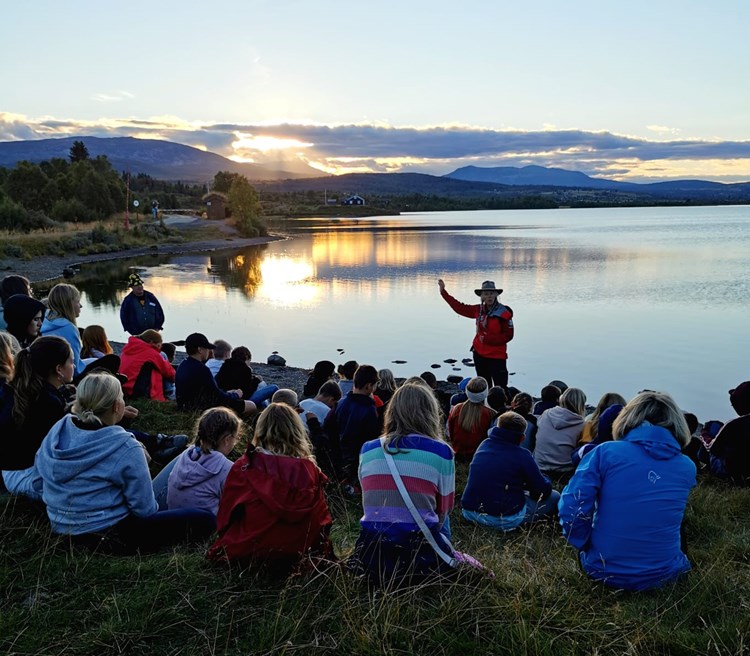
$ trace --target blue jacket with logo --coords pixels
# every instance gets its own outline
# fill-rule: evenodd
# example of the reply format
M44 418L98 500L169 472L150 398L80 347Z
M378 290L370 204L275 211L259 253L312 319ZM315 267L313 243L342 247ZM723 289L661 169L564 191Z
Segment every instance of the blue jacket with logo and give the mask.
M680 547L680 529L689 493L696 483L696 467L689 458L683 455L675 437L667 429L645 422L618 441L601 444L584 458L560 497L559 512L564 535L570 544L578 549L583 568L592 577L613 587L631 590L642 590L660 586L690 569L690 563Z
M123 299L120 310L120 318L124 330L132 335L138 335L148 329L162 330L165 317L163 310L157 298L150 292L144 290L143 297L145 303L141 304L140 299L131 292Z

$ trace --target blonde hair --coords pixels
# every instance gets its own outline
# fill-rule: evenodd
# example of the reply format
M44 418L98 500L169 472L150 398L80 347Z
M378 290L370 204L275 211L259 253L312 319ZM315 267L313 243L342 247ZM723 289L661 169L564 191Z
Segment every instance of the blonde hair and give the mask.
M297 412L286 403L271 403L263 411L258 418L253 439L255 446L263 448L275 454L307 459L316 462L312 452L312 447L301 419Z
M466 391L478 394L485 393L485 400L479 403L468 400L462 403L459 411L458 422L462 429L471 433L480 428L483 412L482 407L489 407L486 402L486 394L488 391L488 382L482 377L473 377L466 386Z
M614 422L613 427L613 440L620 440L632 430L638 427L645 422L665 428L673 435L682 448L690 442L690 433L684 415L670 395L665 393L648 391L639 394L627 403Z
M49 319L64 318L76 325L77 321L77 304L80 300L81 296L80 292L75 286L65 283L59 283L52 288L47 298L47 304L49 309L48 316Z
M602 396L590 418L586 423L588 426L588 433L593 441L598 435L598 425L600 416L605 410L613 405L626 405L626 400L619 393L607 392Z
M586 401L586 395L581 389L572 387L566 389L559 398L559 405L582 417L583 418L586 413L586 409L585 405Z
M398 449L398 440L410 434L418 434L443 442L443 429L440 408L432 390L424 383L412 383L406 382L394 392L393 396L387 406L385 417L384 435L386 439L386 446Z
M496 425L501 428L520 433L525 433L527 425L526 419L518 413L513 411L507 411L497 417Z
M0 332L0 380L9 381L12 379L14 370L13 355L13 345L10 334L4 332Z
M196 442L204 454L210 453L212 449L217 449L223 437L228 434L242 436L244 426L235 412L229 408L221 407L207 409L198 419L195 426Z
M81 358L94 357L93 353L94 349L107 355L113 353L113 349L108 341L105 329L99 325L89 325L84 330L82 336L82 343Z
M163 339L162 335L158 331L151 329L147 329L137 336L138 338L147 343L154 345L159 345L163 344Z
M87 424L96 423L104 425L100 417L111 409L117 400L123 400L122 388L119 380L109 373L99 372L92 372L82 379L76 389L76 398L71 411L80 421Z
M394 392L396 389L396 383L392 371L389 369L382 369L378 371L379 383L378 381L377 389L389 391Z

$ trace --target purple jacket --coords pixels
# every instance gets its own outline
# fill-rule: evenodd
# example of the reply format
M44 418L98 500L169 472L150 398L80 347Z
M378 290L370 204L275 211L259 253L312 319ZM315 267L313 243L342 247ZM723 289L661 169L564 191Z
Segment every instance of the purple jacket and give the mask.
M233 464L228 458L218 451L212 451L205 455L198 446L194 446L181 454L169 476L168 482L167 503L170 510L180 508L196 508L208 510L216 515L218 511L219 502L227 475Z

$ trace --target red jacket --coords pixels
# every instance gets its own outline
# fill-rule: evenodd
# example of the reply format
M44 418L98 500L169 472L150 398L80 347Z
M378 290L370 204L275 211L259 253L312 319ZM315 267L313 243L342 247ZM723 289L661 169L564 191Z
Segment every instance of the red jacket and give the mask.
M507 343L513 339L514 333L512 309L499 303L487 313L483 312L481 304L471 305L461 303L443 289L440 294L456 313L462 316L475 319L476 325L476 333L472 345L472 350L483 357L497 359L507 359Z
M128 380L122 387L126 395L132 395L135 382L144 364L149 363L153 365L151 380L150 398L159 401L166 401L163 391L163 379L174 381L175 371L172 365L163 359L158 348L154 345L146 342L136 336L130 336L120 355L121 361L119 372L127 376Z
M283 562L292 566L308 553L330 556L332 552L328 536L332 522L324 494L324 487L327 479L314 462L306 459L268 454L250 447L247 453L235 462L228 474L220 501L217 519L218 538L209 549L207 556L210 560L246 563L257 561L279 564Z

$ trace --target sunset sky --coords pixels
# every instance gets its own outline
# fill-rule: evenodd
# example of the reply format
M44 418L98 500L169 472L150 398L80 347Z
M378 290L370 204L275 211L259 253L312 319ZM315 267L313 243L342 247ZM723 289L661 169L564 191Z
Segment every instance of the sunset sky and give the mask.
M299 160L325 172L410 171L444 174L460 166L556 166L621 180L700 178L729 182L750 180L750 87L748 81L750 5L746 0L634 0L623 2L541 0L536 2L412 0L255 0L94 2L87 0L66 3L31 0L4 5L0 25L0 141L77 135L154 137L200 147L242 161L290 165Z

